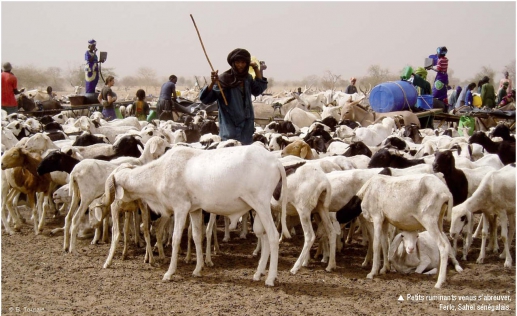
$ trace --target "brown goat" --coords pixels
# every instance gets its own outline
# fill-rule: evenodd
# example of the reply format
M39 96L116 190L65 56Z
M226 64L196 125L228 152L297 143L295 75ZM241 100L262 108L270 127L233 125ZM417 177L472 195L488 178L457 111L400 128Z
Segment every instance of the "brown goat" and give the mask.
M307 143L302 140L295 140L295 141L285 147L282 151L281 156L284 157L290 155L296 156L305 159L310 160L315 159L315 158L312 153L311 148Z
M44 224L45 212L45 207L42 206L44 195L48 195L51 180L50 175L38 176L36 170L42 158L37 154L33 154L22 148L14 147L4 153L1 164L1 169L6 171L6 177L11 189L6 198L8 211L12 214L14 213L13 208L17 206L13 204L13 198L19 191L27 195L29 206L32 210L34 221L34 228L36 236L41 231ZM2 212L2 221L8 230L7 226L8 224L5 218L4 212ZM38 202L38 207L36 207L35 195L40 192ZM36 211L43 209L39 217Z

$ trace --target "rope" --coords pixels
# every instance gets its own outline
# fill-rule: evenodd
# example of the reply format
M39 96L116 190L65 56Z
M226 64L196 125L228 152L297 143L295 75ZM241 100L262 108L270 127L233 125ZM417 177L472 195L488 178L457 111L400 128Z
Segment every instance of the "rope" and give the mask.
M397 82L391 81L391 82L395 84L402 90L406 104L407 104L410 111L413 112L411 109L411 105L410 107L408 100L407 101L407 97L404 90Z

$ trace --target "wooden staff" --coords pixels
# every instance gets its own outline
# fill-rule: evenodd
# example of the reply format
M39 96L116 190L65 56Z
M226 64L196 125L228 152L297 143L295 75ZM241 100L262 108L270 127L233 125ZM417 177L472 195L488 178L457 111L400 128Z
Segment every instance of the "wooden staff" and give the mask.
M192 20L194 25L199 39L205 55L208 62L212 70L212 72L216 72L215 71L211 63L207 54L203 43L201 37L194 19L191 13L190 16ZM227 101L224 94L222 86L221 87L220 83L218 78L216 82L221 92L225 105L228 105Z

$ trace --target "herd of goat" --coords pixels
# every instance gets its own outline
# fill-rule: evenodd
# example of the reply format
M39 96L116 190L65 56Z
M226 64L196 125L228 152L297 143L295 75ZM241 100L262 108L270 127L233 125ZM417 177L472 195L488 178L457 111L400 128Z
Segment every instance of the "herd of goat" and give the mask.
M372 265L368 278L394 270L403 273L438 273L437 289L446 281L447 264L449 257L459 273L462 269L456 258L458 237L463 237L462 260L466 260L473 238L481 233L482 241L477 263L483 263L486 250L498 252L498 226L504 249L500 256L508 269L513 265L510 249L515 232L515 139L506 125L501 124L487 132L476 131L472 136L460 136L455 129L437 130L410 125L400 126L389 116L366 128L351 120L338 120L330 115L301 128L286 120L256 127L253 144L245 146L234 140L222 141L218 135L218 123L202 112L181 123L170 121L140 121L132 117L106 122L98 111L89 116L72 117L70 112L36 118L2 112L2 203L1 220L6 233L15 234L26 222L19 210L22 193L32 214L34 233L43 232L46 217L66 214L64 227L52 230L52 234L63 231L63 250L72 253L77 253L77 237L94 230L92 245L101 240L108 241L110 226L112 238L110 250L104 268L111 265L122 232L124 236L123 258L126 254L131 234L137 246L146 246L145 262L155 263L151 236L154 232L159 259L165 260L163 245L172 244L170 267L162 279L169 280L176 271L182 233L189 218L189 246L186 259L190 258L190 236L194 242L197 260L194 275L199 276L204 265L214 266L211 258L212 242L217 250L216 215L225 217L225 242L240 222L245 237L249 220L258 239L254 255L261 255L253 280L260 280L270 261L265 285L273 286L276 280L280 241L289 237L301 226L304 238L303 248L290 273L294 274L309 263L311 247L318 237L318 254L331 272L336 266L336 253L360 231L363 245L369 247L362 266ZM443 220L450 222L449 237L443 230ZM202 237L206 235L206 251L202 250Z

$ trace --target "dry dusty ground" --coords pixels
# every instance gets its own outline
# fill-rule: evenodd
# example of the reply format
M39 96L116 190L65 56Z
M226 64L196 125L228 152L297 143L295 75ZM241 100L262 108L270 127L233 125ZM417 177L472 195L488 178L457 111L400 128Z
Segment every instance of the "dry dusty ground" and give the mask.
M372 280L365 279L369 269L360 267L366 250L356 242L337 255L337 269L331 273L325 272L325 264L312 260L309 267L303 268L295 276L288 273L301 250L303 240L300 235L281 243L278 280L273 288L264 286L264 278L259 282L251 281L259 260L251 256L257 238L251 233L246 240L240 240L237 233L232 233L233 240L221 244L221 253L213 257L214 267L205 267L201 278L191 277L195 264L179 261L177 274L171 282L162 282L161 278L168 268L168 260L155 268L143 263L144 250L131 246L126 261L121 261L121 244L110 269L101 268L109 251L109 244L90 245L90 240L78 240L79 256L64 254L62 250L63 235L49 236L49 229L62 226L63 219L49 219L44 232L36 237L30 224L13 236L2 234L2 293L2 314L16 314L16 309L21 312L36 312L47 315L300 315L442 315L447 313L439 309L439 303L448 304L445 300L426 300L425 296L436 295L451 296L508 295L512 302L475 301L473 307L503 304L512 309L497 315L515 315L515 269L503 269L503 261L490 252L483 265L474 263L481 243L476 239L468 262L463 262L464 273L458 273L450 266L448 270L447 283L441 290L433 289L437 276L389 274L377 277ZM396 301L400 294L406 299L408 294L424 296L422 301ZM454 314L489 315L490 311L455 312ZM219 241L224 234L219 224ZM167 247L165 255L170 256L171 249ZM184 237L181 247L186 250ZM457 306L459 301L452 303Z

